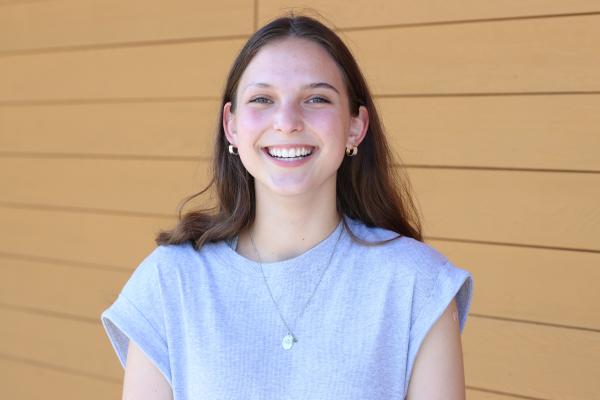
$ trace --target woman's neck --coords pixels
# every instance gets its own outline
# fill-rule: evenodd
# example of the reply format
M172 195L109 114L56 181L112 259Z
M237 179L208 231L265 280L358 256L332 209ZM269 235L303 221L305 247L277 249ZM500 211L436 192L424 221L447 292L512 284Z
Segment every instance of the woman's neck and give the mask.
M293 258L305 252L323 240L334 231L340 221L340 216L336 209L335 194L326 198L322 196L309 198L287 197L273 199L266 196L261 196L257 193L256 213L255 220L251 227L240 233L237 250L244 257L258 261L257 251L262 262L273 262ZM256 251L250 239L250 233L256 246Z

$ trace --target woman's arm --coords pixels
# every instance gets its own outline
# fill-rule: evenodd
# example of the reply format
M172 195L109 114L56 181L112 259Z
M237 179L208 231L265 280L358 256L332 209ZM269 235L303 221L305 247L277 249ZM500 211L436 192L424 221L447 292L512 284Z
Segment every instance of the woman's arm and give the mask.
M461 341L458 314L455 300L453 300L431 329L425 338L417 355L410 380L407 396L407 400L465 400L465 393L464 372Z
M172 400L173 398L171 387L160 371L139 348L131 339L129 342L125 372L123 390L123 400Z

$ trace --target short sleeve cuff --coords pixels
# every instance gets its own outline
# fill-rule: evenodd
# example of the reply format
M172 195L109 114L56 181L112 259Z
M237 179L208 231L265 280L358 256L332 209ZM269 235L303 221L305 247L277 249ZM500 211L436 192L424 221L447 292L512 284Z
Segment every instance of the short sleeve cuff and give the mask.
M410 332L410 339L407 370L407 384L412 371L417 354L427 334L446 309L452 300L456 299L457 308L459 316L460 329L462 333L465 326L467 317L471 302L473 286L473 282L472 277L468 271L460 269L454 266L450 262L446 262L441 268L430 296L415 320Z
M167 381L171 384L171 374L168 359L168 349L165 341L157 332L147 319L135 306L131 301L122 295L119 296L112 306L103 312L100 319L123 368L125 369L128 349L129 340L133 340L135 344L139 347L161 372Z

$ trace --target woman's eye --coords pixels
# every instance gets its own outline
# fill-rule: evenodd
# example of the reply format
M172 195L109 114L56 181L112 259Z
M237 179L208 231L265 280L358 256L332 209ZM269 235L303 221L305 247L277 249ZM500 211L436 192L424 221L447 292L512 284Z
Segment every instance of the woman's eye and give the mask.
M255 97L250 100L251 103L254 103L267 104L271 102L271 100L265 97Z
M310 98L308 101L311 103L330 103L330 101L324 98L319 96L317 96Z

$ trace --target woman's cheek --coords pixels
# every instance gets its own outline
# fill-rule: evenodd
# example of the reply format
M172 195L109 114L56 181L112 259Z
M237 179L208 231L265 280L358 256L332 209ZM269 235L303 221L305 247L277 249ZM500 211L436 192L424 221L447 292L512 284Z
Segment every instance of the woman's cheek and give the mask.
M323 137L335 138L340 135L345 131L344 127L339 119L333 118L325 118L321 117L319 118L313 118L309 121L307 121L307 124L313 132L315 132Z
M249 128L260 127L268 122L269 115L269 111L264 109L252 108L246 108L242 113L240 120L243 124L245 126Z

